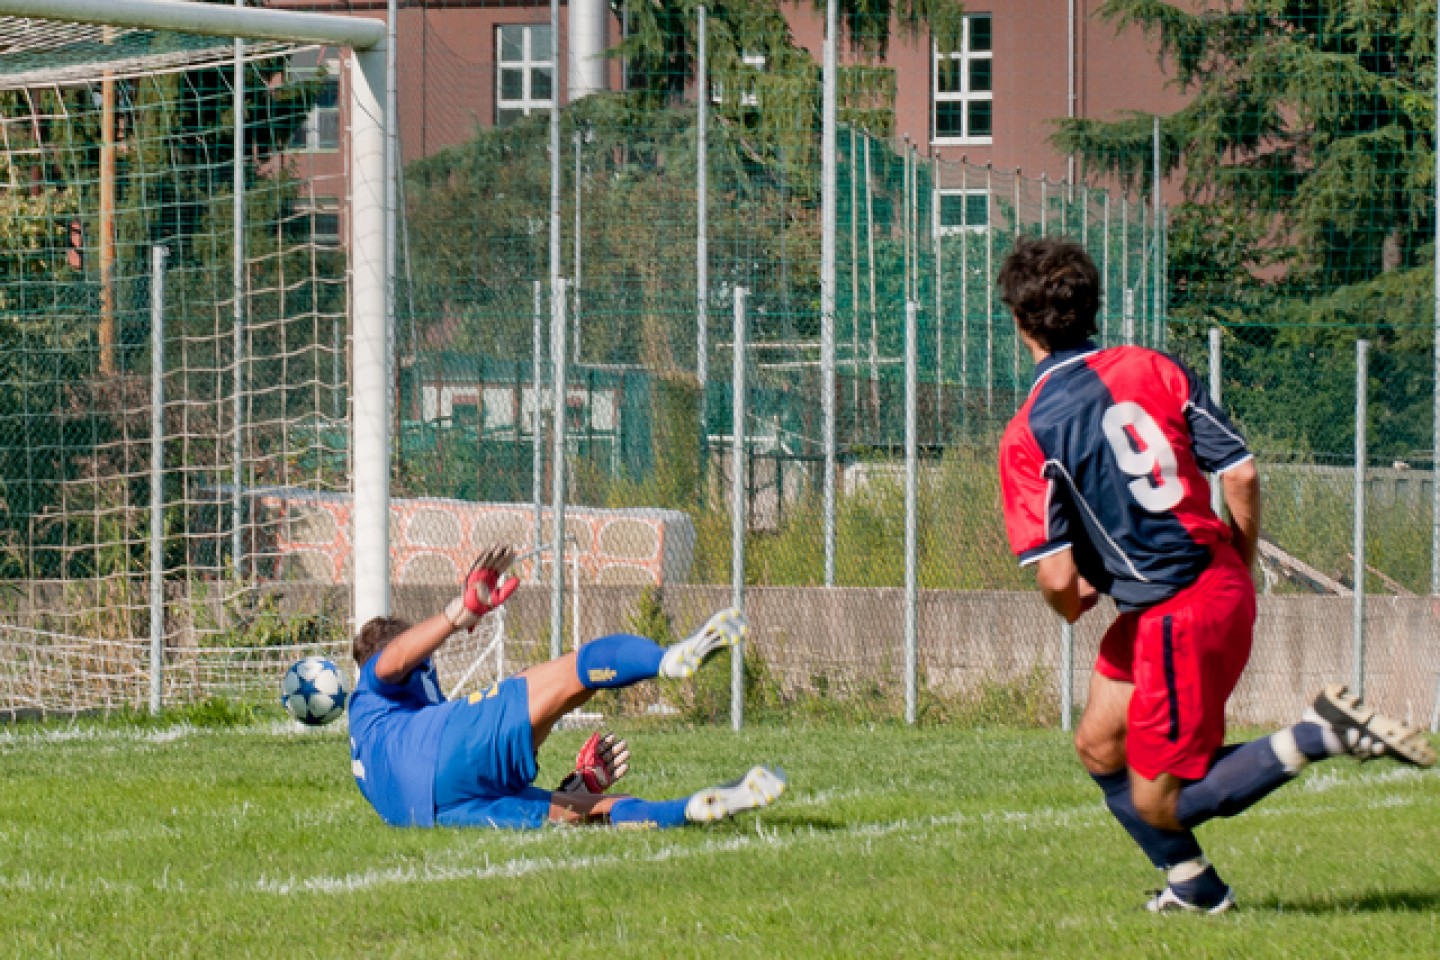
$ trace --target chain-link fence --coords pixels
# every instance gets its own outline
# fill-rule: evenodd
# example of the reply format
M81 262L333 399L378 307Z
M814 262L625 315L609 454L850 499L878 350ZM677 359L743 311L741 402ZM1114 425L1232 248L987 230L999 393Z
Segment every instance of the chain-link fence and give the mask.
M1103 273L1102 341L1168 349L1215 382L1261 460L1266 503L1260 640L1235 713L1263 723L1289 717L1320 680L1362 680L1382 706L1418 717L1433 709L1440 650L1428 597L1434 586L1433 6L1390 11L1340 1L1298 13L1256 5L1178 16L1162 41L1189 103L1173 115L1057 120L1055 141L1083 174L1073 182L961 159L896 135L899 88L881 38L908 25L847 14L829 180L822 70L778 7L711 6L702 65L700 11L688 4L624 5L624 38L604 67L616 82L551 114L567 43L530 7L486 20L488 51L474 57L435 20L401 17L401 57L399 214L395 228L392 568L401 613L423 615L477 546L499 539L544 549L557 466L566 480L564 624L545 616L549 555L529 560L500 648L476 647L508 672L548 655L554 643L626 628L672 639L730 600L735 545L743 545L750 708L898 716L906 709L906 446L916 448L915 702L921 717L1059 722L1062 705L1080 702L1103 618L1087 617L1069 643L1008 551L1000 518L995 441L1029 386L1031 365L992 281L1016 234L1065 235L1084 243ZM10 663L31 664L38 644L145 637L149 560L149 247L171 246L165 363L167 641L173 649L262 634L281 644L343 637L350 558L348 341L344 339L347 219L343 50L251 50L246 112L244 299L236 312L229 68L216 61L122 76L97 68L67 87L19 85L5 96L7 280L2 287L7 393L0 421L5 491ZM988 44L1006 20L938 5L916 14L933 47L932 123L987 124ZM727 715L730 679L720 671L696 692L611 696L601 709ZM734 342L740 290L748 332L745 420L735 436ZM906 348L914 348L915 431L907 436ZM734 539L733 485L743 462L744 536ZM1161 26L1148 8L1120 13L1130 30ZM60 694L26 695L0 705L55 706ZM1369 344L1362 402L1356 376L1358 340ZM906 339L906 302L917 305L914 340ZM1171 192L1157 211L1154 168ZM553 389L562 341L566 388Z

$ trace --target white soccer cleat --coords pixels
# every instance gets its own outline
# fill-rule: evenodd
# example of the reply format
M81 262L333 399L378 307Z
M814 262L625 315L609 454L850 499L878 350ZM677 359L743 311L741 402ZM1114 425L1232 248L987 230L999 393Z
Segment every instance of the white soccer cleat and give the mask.
M1226 886L1223 896L1216 902L1208 904L1193 903L1185 899L1176 892L1173 886L1167 885L1164 889L1156 892L1146 903L1146 910L1153 913L1182 912L1197 912L1213 915L1217 915L1227 912L1237 906L1232 890Z
M783 772L756 765L741 779L698 792L689 799L685 809L686 820L691 823L707 823L722 820L743 812L766 807L779 798L788 786Z
M664 653L658 672L658 676L675 679L686 679L693 675L705 661L722 649L733 648L748 635L748 623L744 615L738 609L730 608L714 614L698 632L692 636L669 647Z
M1303 719L1330 727L1351 754L1362 760L1388 756L1405 763L1421 767L1430 767L1436 764L1436 753L1422 732L1367 706L1360 697L1351 694L1344 685L1335 684L1326 687L1305 712Z

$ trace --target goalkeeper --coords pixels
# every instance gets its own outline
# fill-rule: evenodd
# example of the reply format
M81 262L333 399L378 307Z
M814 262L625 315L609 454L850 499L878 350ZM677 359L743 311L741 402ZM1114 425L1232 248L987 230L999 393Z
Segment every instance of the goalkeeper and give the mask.
M748 630L742 614L732 609L717 613L696 635L664 649L648 639L628 634L609 635L459 700L444 698L431 657L456 630L469 630L515 591L517 580L503 577L515 555L509 547L490 549L475 562L459 596L441 613L414 625L392 618L374 618L361 627L352 648L360 675L349 703L352 768L361 792L388 824L395 826L473 826L516 829L537 828L549 822L663 828L713 821L773 803L787 786L782 775L757 765L739 780L672 801L649 801L602 792L629 767L625 742L595 734L583 748L574 772L553 792L534 787L538 750L559 718L587 702L598 689L623 687L655 677L688 678L714 653L736 645Z

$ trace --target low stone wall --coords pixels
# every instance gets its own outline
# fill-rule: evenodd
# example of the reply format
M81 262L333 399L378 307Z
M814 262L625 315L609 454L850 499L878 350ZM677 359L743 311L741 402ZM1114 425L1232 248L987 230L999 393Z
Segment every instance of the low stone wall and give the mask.
M789 691L818 692L828 696L869 695L903 696L903 591L896 588L813 588L755 587L745 592L754 646L773 678ZM1038 671L1058 682L1060 666L1060 623L1035 593L922 591L920 595L918 664L922 683L939 695L954 696L978 690L984 684L1023 680ZM1351 602L1346 598L1262 597L1250 664L1230 703L1231 722L1268 726L1293 721L1325 683L1350 681L1352 675ZM1440 677L1440 609L1427 598L1370 597L1367 601L1366 699L1385 711L1428 724ZM524 585L511 602L509 629L517 648L510 661L528 662L548 655L549 606L546 588ZM640 594L637 588L588 586L582 592L581 637L631 629ZM691 630L731 599L729 587L680 585L665 587L659 596L679 635ZM1107 603L1081 620L1076 630L1074 703L1083 705L1099 641L1115 612ZM417 616L432 611L448 591L415 592L397 589L397 611Z

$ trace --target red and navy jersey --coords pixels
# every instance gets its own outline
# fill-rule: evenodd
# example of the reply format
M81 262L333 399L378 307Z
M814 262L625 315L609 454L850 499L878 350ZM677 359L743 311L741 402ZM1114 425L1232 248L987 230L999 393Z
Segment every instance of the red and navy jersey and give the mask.
M1164 601L1195 580L1209 563L1210 545L1230 539L1230 527L1211 510L1206 473L1222 473L1252 458L1244 440L1192 371L1170 356L1139 347L1125 346L1102 350L1088 342L1080 348L1049 355L1038 366L1030 395L1007 427L1000 447L1000 469L1005 519L1011 548L1025 565L1070 548L1081 576L1125 610L1142 609Z

